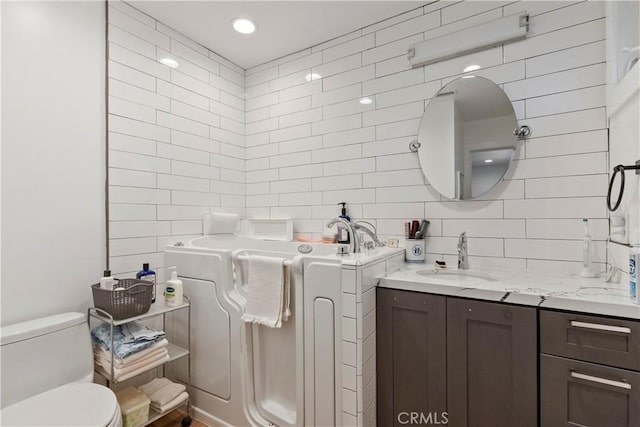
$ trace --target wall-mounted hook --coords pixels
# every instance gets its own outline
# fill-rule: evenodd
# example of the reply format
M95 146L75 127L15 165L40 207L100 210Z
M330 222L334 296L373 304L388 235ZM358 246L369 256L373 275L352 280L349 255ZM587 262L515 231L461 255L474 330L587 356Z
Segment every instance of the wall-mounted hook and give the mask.
M418 152L418 149L421 147L421 143L419 141L415 140L409 143L409 150L412 152Z
M514 135L517 136L518 140L524 140L528 137L529 137L531 133L531 129L527 125L524 125L517 127L513 132Z

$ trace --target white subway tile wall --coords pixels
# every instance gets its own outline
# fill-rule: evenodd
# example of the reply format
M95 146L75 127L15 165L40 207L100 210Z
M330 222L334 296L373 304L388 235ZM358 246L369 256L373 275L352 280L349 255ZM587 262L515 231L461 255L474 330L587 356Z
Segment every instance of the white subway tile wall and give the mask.
M608 161L605 103L605 2L436 2L284 58L247 70L246 134L247 138L247 182L254 183L247 197L247 216L293 217L304 229L296 228L296 233L319 237L325 220L338 214L337 202L348 202L351 216L374 222L383 238L402 238L402 221L422 217L431 220L427 249L429 260L441 258L455 260L457 235L467 230L471 263L476 266L574 271L581 257L582 217L590 218L597 268L603 268L606 260L607 214L605 207ZM489 78L501 85L514 104L519 123L532 126L532 138L519 145L514 164L503 182L479 200L454 202L442 198L429 185L420 170L416 155L408 152L408 144L416 137L420 118L431 97L445 84L461 75L464 67L473 63L484 67L475 74ZM531 13L530 35L524 40L411 70L405 51L412 44L525 10ZM305 77L315 73L322 77L307 83ZM373 103L359 103L365 96Z
M247 191L245 187L245 71L123 2L109 2L108 14L109 28L109 227L110 267L114 274L125 276L139 270L145 261L159 272L159 281L164 278L163 251L165 246L202 234L202 215L212 210L244 214ZM163 58L172 58L180 64L175 70L159 62ZM278 201L276 196L262 196L263 200L249 202L267 205ZM280 162L296 163L295 159L284 159ZM250 123L249 129L257 127L256 123ZM311 157L309 153L301 152L301 156Z
M431 221L427 246L429 259L455 260L455 239L461 231L468 231L471 264L476 266L574 271L580 258L581 218L590 218L598 268L606 259L607 214L605 205L608 159L605 83L605 2L434 2L433 3L246 71L124 3L112 2L109 8L109 93L110 239L112 264L126 269L146 257L155 261L163 246L200 233L200 215L209 210L238 212L249 217L293 218L297 233L320 237L326 220L338 214L337 202L347 201L352 217L375 222L383 238L402 238L402 221L424 217ZM439 196L424 179L415 154L409 153L408 144L416 138L421 115L432 96L444 85L462 74L462 69L473 62L484 67L475 73L501 85L514 104L519 122L532 127L531 139L519 145L513 165L504 182L477 201L451 202ZM411 70L405 52L411 44L522 11L531 13L531 32L527 39ZM181 64L174 70L157 61L168 55ZM322 77L307 81L313 73Z

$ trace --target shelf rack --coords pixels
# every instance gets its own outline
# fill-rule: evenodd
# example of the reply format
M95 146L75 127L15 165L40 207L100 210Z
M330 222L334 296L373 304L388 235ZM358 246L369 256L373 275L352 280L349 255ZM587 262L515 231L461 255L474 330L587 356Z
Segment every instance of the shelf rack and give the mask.
M164 376L164 365L179 359L186 357L188 366L187 391L191 397L191 308L190 297L183 295L183 304L171 307L164 304L164 299L161 295L147 312L143 314L124 319L116 320L107 312L96 307L89 307L87 310L87 321L91 329L91 318L93 318L110 325L110 336L111 342L110 344L111 368L109 372L100 366L95 366L95 372L104 378L109 388L113 385L127 380L156 368L162 367ZM114 327L135 321L148 319L155 317L162 316L162 328L165 329L166 321L166 314L187 308L188 313L187 332L187 349L170 343L167 347L169 359L160 363L150 365L143 370L130 377L120 380L116 379L114 373L114 339L113 337ZM191 423L190 413L191 407L190 397L183 401L163 412L156 411L152 408L149 409L149 420L143 425L148 425L170 412L183 405L186 404L187 408L187 413L182 422L182 426L189 426Z

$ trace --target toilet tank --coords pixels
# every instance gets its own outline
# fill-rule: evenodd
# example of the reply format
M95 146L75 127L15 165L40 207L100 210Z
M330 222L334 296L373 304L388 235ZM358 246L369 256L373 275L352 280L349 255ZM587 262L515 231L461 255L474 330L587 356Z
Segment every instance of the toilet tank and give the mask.
M2 408L37 394L71 382L90 382L93 378L93 361L91 340L85 314L70 312L50 316L6 326L0 328L1 373L0 402Z

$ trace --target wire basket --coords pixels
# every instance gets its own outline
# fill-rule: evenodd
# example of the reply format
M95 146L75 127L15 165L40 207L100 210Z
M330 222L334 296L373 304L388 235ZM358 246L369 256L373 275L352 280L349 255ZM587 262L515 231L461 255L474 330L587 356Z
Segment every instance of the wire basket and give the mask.
M136 279L119 279L113 288L124 288L124 290L109 290L100 288L100 283L91 285L93 296L94 306L107 312L116 320L119 320L144 314L149 311L151 305L152 299L153 282Z

